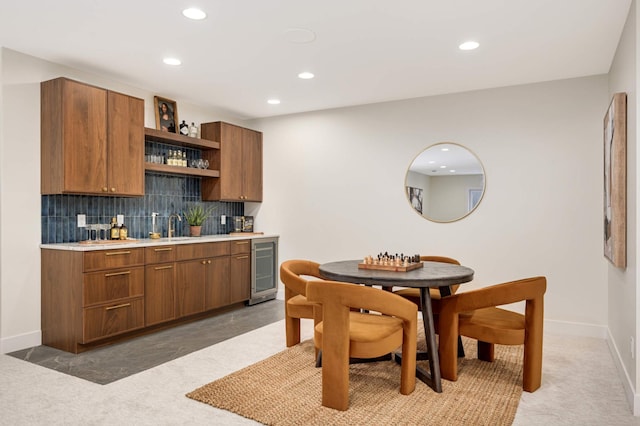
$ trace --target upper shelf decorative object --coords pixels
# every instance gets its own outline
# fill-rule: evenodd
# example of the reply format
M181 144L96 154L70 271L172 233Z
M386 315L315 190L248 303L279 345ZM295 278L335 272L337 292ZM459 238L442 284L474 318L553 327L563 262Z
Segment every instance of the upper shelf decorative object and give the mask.
M156 124L156 128L162 131L173 133L177 133L178 114L177 109L177 104L175 101L165 98L154 96L154 101Z
M615 267L626 268L626 97L626 93L615 93L604 118L604 254Z

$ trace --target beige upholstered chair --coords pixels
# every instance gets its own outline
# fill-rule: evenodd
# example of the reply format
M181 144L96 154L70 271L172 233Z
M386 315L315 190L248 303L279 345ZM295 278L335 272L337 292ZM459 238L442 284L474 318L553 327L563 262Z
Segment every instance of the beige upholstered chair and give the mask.
M494 344L511 345L524 345L523 376L523 390L533 392L541 386L542 366L544 295L546 288L546 277L535 277L487 287L457 294L442 299L439 317L439 352L442 378L457 381L457 343L459 335L478 339L478 358L490 362L494 360ZM496 307L526 300L525 315Z
M412 393L415 388L417 337L417 305L389 292L374 288L352 284L330 281L319 282L310 280L307 285L307 300L322 304L322 322L315 326L314 341L317 349L322 349L322 405L339 410L347 410L349 405L349 358L376 358L389 353L402 346L401 383L400 392L405 395ZM370 314L351 310L353 308L369 310Z
M293 346L300 343L300 319L314 319L314 325L320 321L321 317L321 309L318 305L307 300L306 293L307 277L313 277L317 279L321 279L319 271L319 264L308 260L289 260L282 263L280 269L280 278L285 287L285 313L286 343L287 347Z
M420 289L416 288L406 288L404 289L395 290L394 293L410 300L420 306ZM441 296L439 288L430 288L430 294L432 302L432 307L434 315L437 315L440 309L440 302ZM429 261L447 263L460 265L460 262L452 258L440 256L420 256L420 261ZM460 285L451 285L451 294L455 294Z

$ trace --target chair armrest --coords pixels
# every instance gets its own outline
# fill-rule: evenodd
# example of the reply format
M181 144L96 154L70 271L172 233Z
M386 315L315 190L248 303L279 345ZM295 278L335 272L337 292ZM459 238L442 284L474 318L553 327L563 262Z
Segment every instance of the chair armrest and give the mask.
M285 287L294 293L306 296L306 290L307 280L301 277L302 275L311 276L316 278L320 278L319 268L319 264L311 261L303 260L287 260L280 267L280 278Z
M417 305L411 301L387 291L355 284L331 281L309 281L307 284L307 300L321 304L327 299L337 299L345 306L379 312L383 314L394 316L408 322L417 321Z
M441 299L441 312L464 312L489 307L504 305L520 301L536 299L543 296L546 290L546 277L534 277L496 285L457 294L447 297Z

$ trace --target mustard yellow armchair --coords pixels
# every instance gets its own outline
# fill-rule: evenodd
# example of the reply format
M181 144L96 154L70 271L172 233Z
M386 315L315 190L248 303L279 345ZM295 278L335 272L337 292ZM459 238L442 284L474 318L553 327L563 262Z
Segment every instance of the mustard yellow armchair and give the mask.
M467 336L478 340L478 358L490 362L494 360L494 344L511 345L524 345L523 376L523 390L533 392L541 386L542 370L544 295L546 291L546 277L534 277L491 286L442 298L438 324L440 365L442 378L453 381L457 380L457 365L458 335ZM525 300L525 315L496 307Z
M353 284L330 281L319 282L310 280L307 285L307 296L308 300L322 305L322 321L315 326L314 341L316 348L322 350L322 405L339 410L347 410L349 405L349 358L377 358L402 347L401 381L400 392L405 395L412 393L415 388L416 373L417 305L401 297L389 292L374 288ZM351 310L354 308L370 311L366 313Z
M319 271L319 264L315 262L307 260L287 260L281 264L280 271L280 278L285 287L285 317L286 339L286 346L290 347L300 343L300 319L314 319L314 325L320 322L321 316L321 308L316 304L308 301L306 295L307 277L312 277L317 279L321 279Z

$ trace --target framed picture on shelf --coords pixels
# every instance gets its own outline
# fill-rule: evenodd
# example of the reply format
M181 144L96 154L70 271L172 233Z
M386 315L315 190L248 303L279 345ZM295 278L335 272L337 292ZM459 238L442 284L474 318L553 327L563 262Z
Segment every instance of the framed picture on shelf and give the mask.
M615 93L604 118L604 255L615 267L626 268L626 93Z
M175 101L157 96L154 96L154 100L156 124L156 128L162 131L173 133L177 133L177 125L178 121L177 104Z

